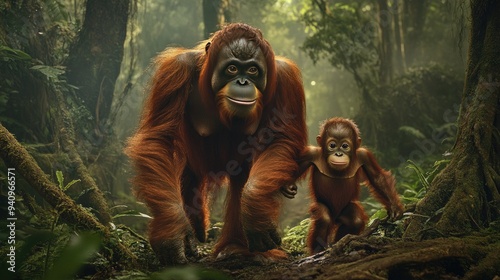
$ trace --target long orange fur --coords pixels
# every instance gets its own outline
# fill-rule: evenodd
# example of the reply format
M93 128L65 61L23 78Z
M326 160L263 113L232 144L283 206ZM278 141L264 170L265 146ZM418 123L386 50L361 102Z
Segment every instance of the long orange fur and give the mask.
M210 42L209 52L205 52L205 42L192 49L173 48L161 53L156 59L156 71L153 76L150 92L147 98L138 130L129 141L126 152L133 162L136 172L133 182L136 195L146 203L153 217L150 227L149 237L152 245L171 240L183 239L187 233L194 230L199 240L204 241L209 220L208 195L211 185L219 185L229 182L229 192L227 197L223 231L214 251L215 255L231 244L246 246L245 229L265 230L277 224L281 196L277 194L281 186L289 184L296 178L298 170L297 160L299 153L307 144L307 130L305 122L305 98L299 69L293 62L275 56L268 42L262 38L262 34L244 25L229 30L225 29L216 33ZM216 110L210 81L217 58L218 51L232 40L249 36L264 53L268 69L266 90L262 93L262 118L254 135L241 135L224 128L207 137L199 136L191 125L186 107L189 94L197 90L206 104ZM258 144L244 146L253 140ZM239 163L236 168L233 161Z

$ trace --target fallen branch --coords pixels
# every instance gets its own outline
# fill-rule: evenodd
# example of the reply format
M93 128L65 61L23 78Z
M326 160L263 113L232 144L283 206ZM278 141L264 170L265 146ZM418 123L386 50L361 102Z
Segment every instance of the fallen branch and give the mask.
M104 226L109 226L111 219L109 208L104 198L104 195L98 186L83 162L79 154L75 145L75 132L72 120L66 108L61 92L57 89L54 90L56 96L59 110L57 112L61 115L56 118L57 125L59 129L61 145L63 149L68 155L70 160L83 184L89 189L88 194L89 206L95 210L95 215Z
M112 251L111 256L114 261L118 260L135 262L136 257L126 248L121 244L117 242L113 242L110 237L110 231L85 209L81 206L77 204L68 196L54 183L50 181L47 175L43 172L34 159L27 151L1 123L0 126L0 157L4 160L8 167L13 167L19 175L20 175L54 208L58 211L62 220L66 223L73 226L82 231L95 231L101 233L104 237L105 246L109 247Z

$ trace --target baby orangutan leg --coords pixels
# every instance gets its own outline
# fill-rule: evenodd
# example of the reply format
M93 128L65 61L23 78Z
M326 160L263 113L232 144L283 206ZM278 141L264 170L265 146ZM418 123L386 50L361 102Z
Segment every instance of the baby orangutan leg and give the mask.
M310 254L314 254L325 250L328 245L329 237L332 231L333 227L332 221L328 207L321 203L316 202L312 205L310 210L312 217L311 216L312 221L310 226L307 240L308 248Z
M336 242L346 235L349 234L359 234L365 227L366 222L368 218L359 202L355 201L356 202L350 202L342 211L337 218L336 222L339 226L336 233L335 237L334 242Z

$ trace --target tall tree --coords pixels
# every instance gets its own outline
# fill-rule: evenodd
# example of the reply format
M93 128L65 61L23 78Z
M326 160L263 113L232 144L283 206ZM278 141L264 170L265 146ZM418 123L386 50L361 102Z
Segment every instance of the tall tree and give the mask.
M471 0L471 30L465 83L458 122L459 128L452 158L449 164L433 181L426 197L419 202L405 234L407 237L424 238L446 235L461 234L487 227L491 222L499 219L500 209L500 52L500 41L498 35L500 31L500 3L496 0Z
M405 57L404 52L404 48L401 31L400 12L399 0L393 0L393 11L394 37L396 50L395 53L395 72L400 73L404 73L405 69L406 69L404 57Z
M379 81L381 85L386 85L392 80L393 74L393 47L392 34L393 34L391 17L389 15L389 6L387 0L377 0L378 8L379 26L381 35L379 55L380 57L379 74L380 76Z
M37 59L35 64L54 65L56 56L53 51L54 43L49 35L43 7L38 0L30 0L19 2L12 0L7 0L0 4L0 44L2 48L5 46L23 51L26 55L10 57L6 51L0 51L0 98L7 103L0 102L0 115L5 117L2 121L6 127L12 131L23 143L42 142L53 142L54 125L44 111L53 101L48 90L44 85L44 81L39 79L39 75L33 75L33 71L28 68L32 66L29 62L31 58Z
M229 8L230 0L203 0L203 9L204 31L204 38L208 38L211 34L218 30L225 22L229 22L231 20L228 12Z
M421 54L421 40L426 19L428 9L428 5L427 0L404 0L403 9L403 16L402 21L404 37L403 35L404 42L406 65L409 67L413 66L415 61L419 61L418 59Z
M87 108L95 118L97 130L105 122L110 112L116 80L120 71L128 20L130 0L88 0L86 4L86 11L83 25L76 42L72 45L67 62L67 74L69 83L79 87L79 95Z

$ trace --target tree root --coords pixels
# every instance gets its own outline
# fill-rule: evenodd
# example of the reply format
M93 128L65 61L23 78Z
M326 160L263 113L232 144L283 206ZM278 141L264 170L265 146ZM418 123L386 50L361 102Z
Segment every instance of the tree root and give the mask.
M459 279L492 279L500 274L500 233L485 232L461 238L439 238L420 242L400 240L378 237L347 236L327 250L313 256L275 267L247 268L254 273L233 273L236 279Z

